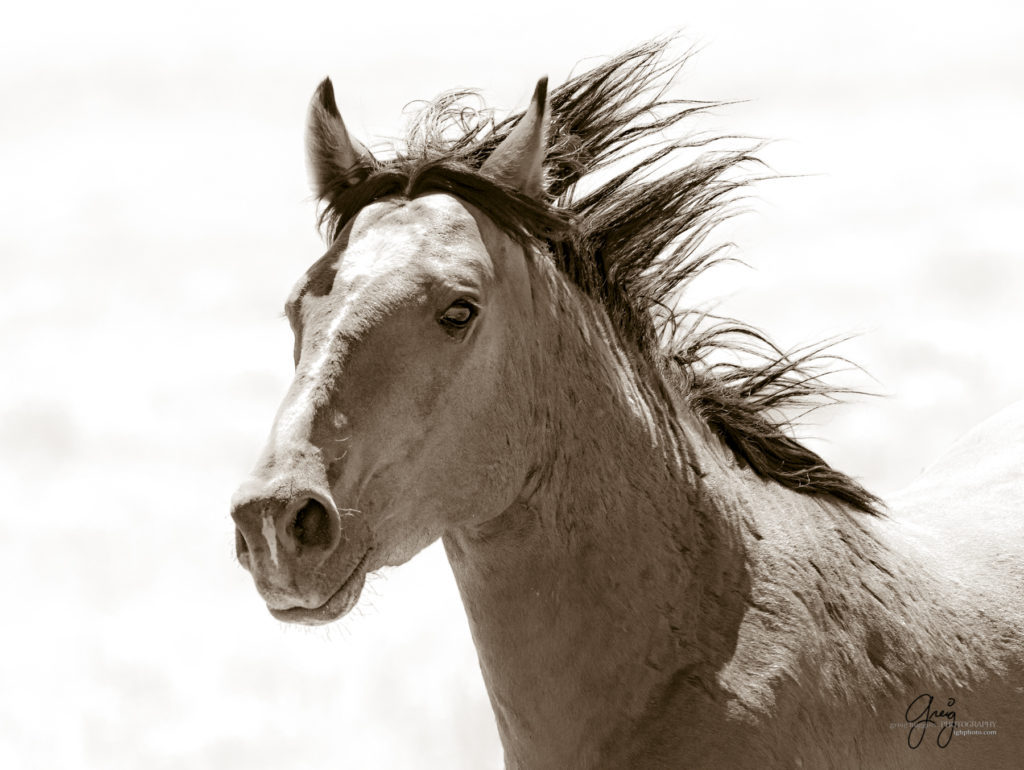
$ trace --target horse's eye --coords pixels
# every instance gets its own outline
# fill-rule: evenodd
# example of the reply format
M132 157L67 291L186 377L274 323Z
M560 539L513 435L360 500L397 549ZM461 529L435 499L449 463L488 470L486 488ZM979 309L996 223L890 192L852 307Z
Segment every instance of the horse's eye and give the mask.
M443 325L456 329L465 328L475 316L477 311L475 306L466 300L458 300L451 305L441 316L440 321Z

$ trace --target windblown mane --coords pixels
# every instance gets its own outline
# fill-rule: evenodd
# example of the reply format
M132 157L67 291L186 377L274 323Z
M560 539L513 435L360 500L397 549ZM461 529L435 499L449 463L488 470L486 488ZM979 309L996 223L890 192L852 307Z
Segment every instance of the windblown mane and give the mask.
M433 191L445 191L483 210L501 228L520 243L543 243L561 271L603 305L622 338L633 343L639 356L682 381L691 408L740 460L761 476L802 493L834 498L867 513L880 515L880 501L850 477L834 469L789 434L785 410L833 400L845 390L823 384L821 364L840 359L825 354L828 343L787 353L774 346L761 332L743 322L674 307L682 290L705 269L722 260L722 247L704 249L707 233L727 217L737 191L752 179L739 170L758 161L750 150L715 150L715 138L664 139L661 134L691 116L719 104L666 99L662 96L687 57L664 61L668 39L648 42L570 80L550 94L550 149L545 160L547 198L541 202L502 187L477 171L523 115L518 112L497 123L490 111L468 107L469 91L450 92L427 104L410 126L404 149L392 159L354 170L361 181L351 186L352 170L324 193L321 221L332 241L363 206L390 195L413 197ZM707 148L694 162L672 164L682 153ZM722 354L738 354L750 363L721 362ZM596 171L616 172L606 182L593 183ZM594 189L578 195L579 182L592 183Z

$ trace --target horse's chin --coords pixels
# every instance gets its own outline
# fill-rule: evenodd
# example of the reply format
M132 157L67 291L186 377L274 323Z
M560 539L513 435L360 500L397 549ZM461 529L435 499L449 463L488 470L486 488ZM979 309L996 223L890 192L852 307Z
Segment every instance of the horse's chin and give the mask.
M355 569L335 593L333 594L319 607L309 608L299 606L285 609L275 609L268 606L269 613L278 621L306 625L324 625L334 621L345 615L355 607L363 589L368 568L366 555Z

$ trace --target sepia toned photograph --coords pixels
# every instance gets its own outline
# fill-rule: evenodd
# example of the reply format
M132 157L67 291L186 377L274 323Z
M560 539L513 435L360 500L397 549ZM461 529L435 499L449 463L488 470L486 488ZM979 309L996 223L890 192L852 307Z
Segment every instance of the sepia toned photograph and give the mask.
M289 6L211 2L154 6L107 0L12 7L0 33L0 195L0 577L7 619L0 634L0 766L11 770L176 768L217 769L1017 768L1024 749L1024 189L1023 9L1003 0L971 5L635 2L625 6L305 3Z

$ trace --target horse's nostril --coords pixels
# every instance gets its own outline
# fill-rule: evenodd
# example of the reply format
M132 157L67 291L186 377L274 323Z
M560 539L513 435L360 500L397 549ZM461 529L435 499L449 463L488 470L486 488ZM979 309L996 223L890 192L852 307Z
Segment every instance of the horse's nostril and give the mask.
M332 538L332 531L330 515L324 506L314 499L310 498L296 512L291 528L291 532L297 544L304 546L325 547L330 545Z

